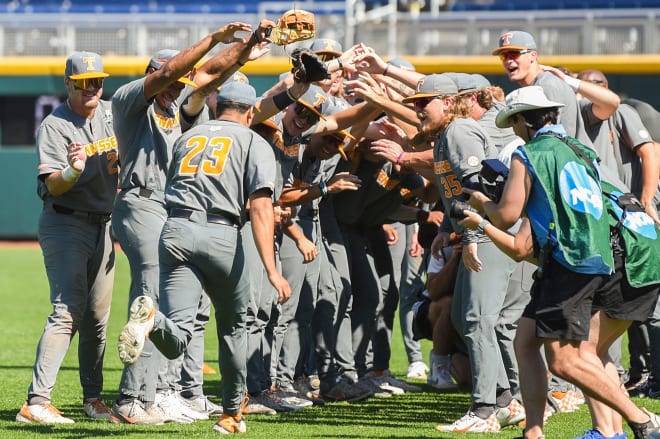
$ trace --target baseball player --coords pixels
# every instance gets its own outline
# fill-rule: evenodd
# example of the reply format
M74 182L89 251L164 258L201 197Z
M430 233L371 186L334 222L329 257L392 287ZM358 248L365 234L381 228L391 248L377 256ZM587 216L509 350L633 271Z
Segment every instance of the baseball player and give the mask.
M103 382L102 370L114 277L114 250L109 231L110 214L117 186L117 143L113 129L110 103L101 100L104 79L109 76L103 69L102 57L92 52L75 52L67 58L64 81L68 99L44 119L37 133L38 174L38 193L43 202L43 209L40 216L38 234L50 287L50 298L53 308L39 342L27 400L16 416L16 421L49 424L74 423L51 404L51 395L58 373L74 334L79 331L79 371L82 388L85 414L92 418L115 419L101 397Z
M262 166L275 160L272 150L265 140L249 128L256 99L254 88L244 82L233 82L223 86L218 94L217 120L208 122L186 132L174 145L165 198L169 216L162 230L159 246L160 270L160 312L156 313L154 302L150 296L139 296L133 303L129 322L122 331L119 346L121 360L129 362L138 358L147 336L167 358L173 359L183 354L191 337L200 296L205 290L214 306L220 350L220 368L223 379L223 414L213 428L220 433L244 432L246 428L241 412L246 393L246 320L250 283L241 242L240 228L246 216L246 204L249 200L252 234L267 276L276 293L280 303L286 301L291 294L289 285L277 270L274 253L272 196L274 192L276 174L274 167Z
M158 296L158 275L159 271L157 242L167 214L164 204L165 181L173 143L181 135L184 122L187 127L195 123L199 115L207 116L207 112L202 111L204 99L197 99L199 106L193 111L181 106L196 84L191 79L193 66L218 43L236 43L249 52L251 46L265 38L259 36L247 42L233 36L237 30L252 30L248 24L237 22L226 25L211 33L185 51L162 50L151 58L145 76L121 87L113 97L112 105L122 172L119 185L121 189L114 206L113 230L129 260L132 282L129 296L131 300L145 294L155 300ZM174 421L187 422L201 418L178 401L177 396L169 391L159 413L145 410L155 402L159 355L151 355L153 348L148 344L143 357L138 362L125 368L120 385L119 396L112 409L125 423L161 423L164 415ZM244 49L230 52L219 75L229 67L236 68L236 63L246 57ZM200 88L214 90L218 85L207 79L204 84L200 81ZM175 382L174 371L170 370L169 375L160 381L161 385ZM174 410L166 410L173 405Z

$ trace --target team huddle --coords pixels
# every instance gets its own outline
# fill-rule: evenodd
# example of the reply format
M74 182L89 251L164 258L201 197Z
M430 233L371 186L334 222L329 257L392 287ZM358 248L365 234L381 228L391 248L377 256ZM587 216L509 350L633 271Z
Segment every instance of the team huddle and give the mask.
M510 80L521 87L507 96L482 75L462 73L422 74L401 57L386 61L362 43L345 50L333 39L316 39L308 48L293 52L293 68L260 97L240 68L268 53L274 22L262 20L256 30L242 22L229 23L182 51L163 49L151 57L144 76L120 87L108 102L101 99L105 74L100 54L75 51L65 62L66 101L43 120L37 134L38 192L44 203L38 230L54 306L39 343L27 400L16 416L19 422L74 423L50 403L56 378L73 336L79 332L79 370L86 416L129 424L189 423L219 416L212 430L222 434L246 432L245 414L272 415L336 401L353 402L423 390L393 376L389 369L391 340L397 306L409 365L407 378L421 378L437 389L470 388L472 404L463 417L436 427L443 432L495 432L510 426L524 426L524 439L543 439L543 422L555 412L568 411L587 399L594 427L580 438L625 438L623 418L636 439L660 438L660 418L632 402L617 371L620 337L634 321L643 325L655 314L660 283L660 148L634 109L592 78L603 74L590 69L577 76L539 63L535 38L521 30L503 33L495 49ZM128 258L131 275L127 322L118 337L118 354L124 365L117 398L110 407L103 400L103 362L114 277L114 239ZM204 332L214 310L223 388L221 405L203 394ZM433 340L427 369L418 339ZM215 55L204 59L219 42L225 46ZM660 340L651 340L651 349L660 349Z

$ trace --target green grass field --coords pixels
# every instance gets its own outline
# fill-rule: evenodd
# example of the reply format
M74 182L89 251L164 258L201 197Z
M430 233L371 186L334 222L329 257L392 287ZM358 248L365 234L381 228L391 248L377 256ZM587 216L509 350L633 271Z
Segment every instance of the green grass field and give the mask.
M14 417L24 400L30 381L36 346L50 309L48 286L39 249L20 248L16 249L0 248L0 289L4 311L0 324L0 438L89 438L119 436L132 438L175 437L195 438L217 436L210 430L214 421L204 421L189 425L139 426L117 425L85 419L82 408L81 392L77 370L77 338L72 344L59 375L52 402L77 422L73 425L51 426L28 425L15 422ZM247 418L248 432L240 437L249 438L380 438L497 437L503 439L521 437L521 428L509 428L498 434L443 434L433 428L440 423L450 423L465 413L470 403L469 395L464 392L439 393L424 385L425 392L352 404L336 403L292 413L273 416L255 415ZM115 340L125 321L129 279L127 262L123 254L118 251L113 307L108 334L108 343L105 364L105 399L109 402L115 399L122 368L116 353ZM583 406L576 413L552 415L546 428L546 438L551 439L573 438L591 426L587 408ZM405 376L407 362L397 328L394 335L391 368L395 375ZM212 322L206 341L206 362L217 368L217 342ZM207 376L205 386L206 394L218 395L221 384L220 376ZM660 412L660 401L639 400L640 404L656 412ZM424 352L428 354L429 344L424 343Z

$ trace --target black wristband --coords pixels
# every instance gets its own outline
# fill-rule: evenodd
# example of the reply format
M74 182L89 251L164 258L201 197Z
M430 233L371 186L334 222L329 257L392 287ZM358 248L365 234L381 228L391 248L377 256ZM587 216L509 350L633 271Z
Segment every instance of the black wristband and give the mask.
M239 60L236 63L237 65L241 67L245 66L245 63L244 63Z
M259 43L260 41L259 37L257 33L257 30L255 30L252 34L248 44L249 45L253 46Z
M422 209L421 209L417 211L416 216L418 223L423 224L427 222L430 215L430 213L429 212Z
M273 102L276 107L280 110L282 110L295 101L290 97L290 93L288 93L288 90L286 90L274 96L273 97Z

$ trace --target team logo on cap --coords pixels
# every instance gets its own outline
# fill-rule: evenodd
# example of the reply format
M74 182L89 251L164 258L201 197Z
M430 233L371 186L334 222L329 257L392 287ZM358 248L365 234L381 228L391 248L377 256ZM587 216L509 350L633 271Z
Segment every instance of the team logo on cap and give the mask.
M319 107L323 106L321 105L328 99L322 94L317 92L316 94L315 92L315 100L312 106L316 108Z
M424 78L422 78L418 80L416 88L417 92L419 92L424 81Z
M510 39L513 35L513 33L504 33L500 38L500 46L506 46L510 44Z
M86 56L81 58L83 63L87 64L87 70L90 71L95 71L97 70L94 64L97 58L94 56Z

